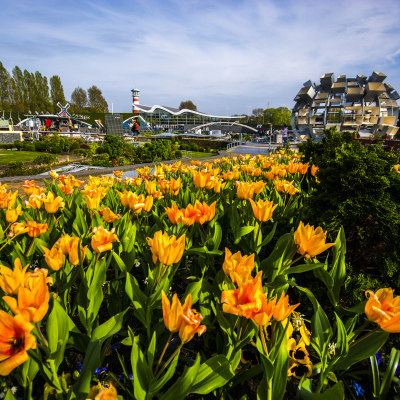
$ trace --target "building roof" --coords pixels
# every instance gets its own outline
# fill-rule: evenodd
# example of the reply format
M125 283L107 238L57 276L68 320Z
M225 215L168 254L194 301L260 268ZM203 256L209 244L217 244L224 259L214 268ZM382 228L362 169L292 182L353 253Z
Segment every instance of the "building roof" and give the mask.
M161 109L170 113L174 115L180 115L187 112L189 113L196 114L200 116L205 116L214 118L229 119L238 119L246 117L247 116L219 116L206 114L201 112L188 109L184 109L180 110L175 108L158 105L151 106L147 106L139 104L135 104L134 107L140 110L145 112L152 113L157 109Z

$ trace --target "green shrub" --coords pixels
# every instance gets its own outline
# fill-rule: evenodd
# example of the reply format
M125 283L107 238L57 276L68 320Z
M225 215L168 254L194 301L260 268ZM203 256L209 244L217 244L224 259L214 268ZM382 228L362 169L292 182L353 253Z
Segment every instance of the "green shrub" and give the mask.
M54 154L58 154L61 153L62 150L60 146L54 146L51 148L51 152Z
M178 159L182 158L182 152L179 150L175 152L175 158Z
M14 140L14 145L18 150L19 151L23 148L23 144L20 140L16 140L15 142Z
M50 166L54 165L58 163L58 159L55 155L51 154L42 154L34 159L32 162L33 164L40 165L46 165Z
M33 143L23 143L23 150L26 151L30 151L34 152L35 150L35 144Z

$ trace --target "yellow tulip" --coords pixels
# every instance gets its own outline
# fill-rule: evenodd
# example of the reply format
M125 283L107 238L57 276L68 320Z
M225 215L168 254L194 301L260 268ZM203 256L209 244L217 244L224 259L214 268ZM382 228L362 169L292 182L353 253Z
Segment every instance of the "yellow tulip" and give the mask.
M101 226L92 229L94 234L92 238L91 245L94 251L101 253L112 249L112 242L116 240L119 242L119 240L115 233L114 227L110 232L105 229Z
M182 257L183 253L185 249L185 242L186 236L184 235L177 239L176 239L175 235L170 236L165 232L163 235L161 231L155 232L154 239L146 238L151 251L154 264L159 260L161 264L166 265L171 265L180 261Z
M178 195L180 190L182 186L182 181L180 177L179 178L175 180L173 177L170 181L170 189L171 193L175 196Z
M300 303L299 303L295 305L289 306L289 296L282 292L281 296L278 302L276 304L276 297L272 300L272 304L271 305L273 308L273 316L276 321L282 321L286 319L292 312L292 311L300 305Z
M70 239L69 246L69 262L73 265L78 265L79 263L78 246L79 242L79 238L77 237L73 237ZM82 247L82 245L80 249L81 251L81 255L82 263L85 257L86 253L86 251L88 246Z
M366 296L368 300L365 307L365 313L368 319L369 320L378 324L385 331L391 333L400 333L400 296L393 297L394 290L390 288L383 288L385 289L380 289L375 293L369 290L365 292Z
M49 174L53 179L56 179L60 176L53 170L51 170Z
M246 255L242 256L240 250L234 254L227 248L225 248L225 259L222 267L226 275L230 277L233 283L235 283L236 279L235 275L240 277L242 281L249 275L254 268L254 254L247 256Z
M26 265L23 269L19 258L18 257L14 262L14 270L11 269L0 264L0 286L3 291L7 294L13 296L18 294L20 287L23 287L24 283L24 279L26 271L29 265Z
M122 217L118 214L115 214L110 208L106 207L98 211L99 215L103 218L105 222L110 223L111 223L118 219L118 220Z
M213 187L214 193L219 193L225 188L226 184L226 182L224 183L223 184L221 180L216 180L214 181L214 185Z
M10 237L11 237L23 234L29 231L29 228L23 223L15 223L10 227L10 231L8 235Z
M113 383L109 383L109 387L104 387L101 391L95 398L94 400L117 400L117 391L112 384Z
M129 203L128 204L130 210L137 214L139 214L145 206L145 198L143 194L139 195L139 197L136 193L132 193L128 198Z
M125 207L129 207L129 197L132 196L132 192L125 190L124 191L122 194L120 191L117 191L118 194L120 198L121 202L124 208Z
M36 284L41 278L43 274L44 278L45 277L46 284L53 285L53 280L52 278L47 276L48 274L48 270L46 269L35 268L33 272L27 272L24 277L24 287L29 289L31 291Z
M39 209L42 207L43 203L43 195L39 195L33 194L31 196L30 194L29 200L25 202L26 207L28 208Z
M36 193L37 191L37 185L36 185L34 180L30 181L29 180L25 180L23 185L22 186L26 196L28 197L31 195Z
M55 197L53 193L49 192L47 196L43 196L42 200L45 206L46 211L51 214L56 213L59 209L63 210L65 205L62 198L59 196Z
M51 250L45 247L46 246L41 246L41 247L44 252L44 256L46 263L50 269L54 271L58 271L59 270L63 267L64 261L64 257L63 252L59 249L53 246Z
M298 247L297 252L307 258L315 257L317 255L323 252L335 244L336 243L325 243L327 233L323 231L321 227L314 229L314 226L306 225L305 227L302 221L295 233L295 242Z
M123 171L116 170L118 171L114 171L113 174L118 178L123 178L121 177L125 174L124 173Z
M143 209L145 212L149 212L151 209L153 205L153 196L147 196L145 200Z
M69 255L71 237L67 234L62 236L61 236L55 244L55 246L56 248L61 250L64 255Z
M13 209L12 208L8 208L6 212L6 221L9 223L14 223L19 218L17 217L23 214L23 212L21 209L21 205L18 205L17 208Z
M239 199L243 200L247 200L251 199L254 195L255 188L252 182L251 183L245 182L236 182L237 188L237 195Z
M154 195L157 191L157 187L156 182L152 181L146 181L145 184L145 188L146 192L150 195Z
M168 193L169 193L170 188L169 184L170 185L169 181L165 180L162 180L158 182L160 189L160 190L162 193L164 195Z
M255 218L260 222L265 222L271 219L273 212L278 205L274 206L273 202L264 201L260 198L256 204L251 198L250 200Z
M203 171L192 171L193 180L196 187L200 188L204 188L210 180L211 178L211 174Z
M190 341L194 336L197 332L197 336L201 336L207 330L206 326L200 324L203 318L201 314L196 312L195 310L191 309L191 295L188 295L185 301L185 304L183 308L182 320L179 331L179 336L182 343L186 343Z

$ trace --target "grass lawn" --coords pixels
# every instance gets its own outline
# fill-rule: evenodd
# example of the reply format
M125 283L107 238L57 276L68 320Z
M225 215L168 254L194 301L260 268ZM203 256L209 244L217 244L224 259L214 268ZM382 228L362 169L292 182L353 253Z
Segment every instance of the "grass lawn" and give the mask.
M193 158L210 157L214 155L213 153L197 152L193 151L192 154L193 154Z
M29 162L31 161L43 153L39 152L21 151L7 150L0 150L0 165L6 165L10 163L11 162L18 162L16 161L25 162Z

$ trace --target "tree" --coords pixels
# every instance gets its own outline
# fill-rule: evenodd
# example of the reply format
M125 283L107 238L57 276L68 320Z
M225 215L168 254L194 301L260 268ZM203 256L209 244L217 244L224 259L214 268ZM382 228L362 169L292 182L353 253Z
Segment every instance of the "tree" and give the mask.
M27 98L27 103L28 107L27 107L32 113L38 110L38 106L36 94L37 93L35 79L34 74L29 73L25 68L23 75L24 77L24 84L26 88Z
M110 159L113 160L117 160L123 153L123 143L118 136L107 134L106 133L104 140L105 142L102 148L103 153L107 153L108 154Z
M9 88L9 98L11 109L12 111L19 112L23 112L24 110L24 106L22 100L19 95L19 90L18 92L17 87L14 78L7 72L8 76Z
M185 109L194 110L192 111L197 111L197 108L191 100L186 100L188 101L181 101L179 108L179 110Z
M21 70L18 66L15 66L13 70L12 71L13 78L15 83L17 92L18 92L18 96L23 105L23 112L27 112L29 107L28 100L28 92L25 83L24 76Z
M77 110L77 111L81 111L87 104L88 100L87 98L87 94L85 90L78 86L79 87L75 88L71 95L71 102L76 106Z
M8 105L9 103L9 86L8 75L7 71L1 62L0 63L0 106L3 111Z
M46 112L48 108L49 108L51 104L49 92L49 87L47 77L41 75L40 71L36 71L35 74L35 85L37 101L38 106L39 110L37 111L41 111Z
M58 111L59 107L58 109L57 103L59 102L64 106L66 102L63 88L60 77L57 75L53 75L50 79L50 92L52 103L54 110L54 111Z
M290 110L286 107L279 107L277 108L269 108L265 110L264 111L264 123L268 123L267 124L271 123L274 125L290 125L291 114Z
M264 111L263 108L256 108L255 110L254 108L252 112L255 117L263 116L262 115Z
M89 105L90 108L95 109L99 109L101 113L102 112L108 112L108 105L104 97L103 96L101 90L96 86L94 85L88 89Z

